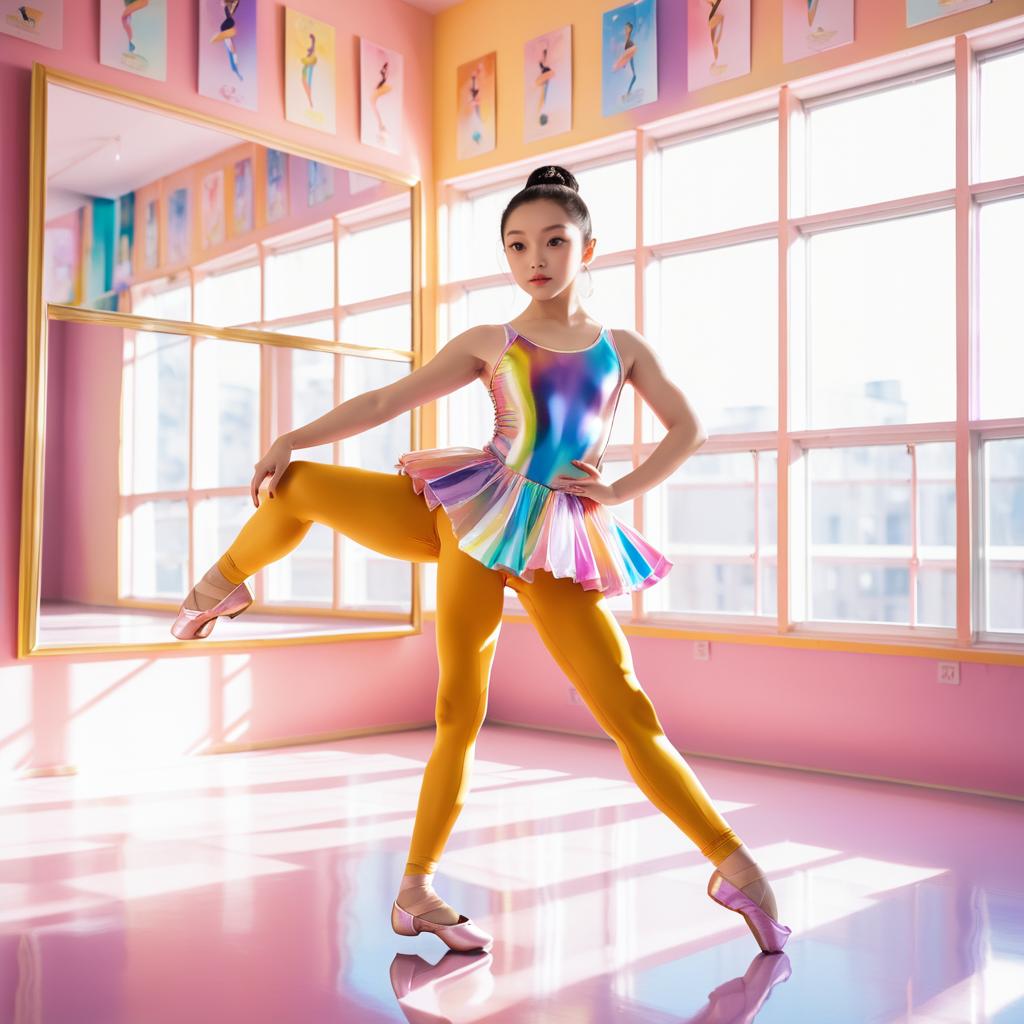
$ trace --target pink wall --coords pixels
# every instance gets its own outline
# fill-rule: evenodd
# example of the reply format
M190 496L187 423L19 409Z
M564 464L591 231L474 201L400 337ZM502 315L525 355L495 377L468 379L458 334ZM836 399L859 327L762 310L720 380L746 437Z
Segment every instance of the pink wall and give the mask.
M47 425L45 458L42 599L114 606L117 600L117 548L120 412L124 333L112 327L51 321L48 334Z
M199 652L14 660L24 404L25 278L29 69L34 59L224 116L223 106L195 95L194 4L173 19L170 51L187 59L167 83L154 83L98 66L95 5L66 4L65 50L56 53L0 36L0 198L6 229L0 241L0 336L6 373L0 374L0 482L0 585L3 589L0 629L0 765L8 770L49 764L149 761L201 750L228 737L249 742L432 720L436 679L433 623L427 618L422 636L402 640L274 648L209 655ZM961 662L959 687L939 685L934 659L713 641L709 662L693 661L691 640L630 636L637 672L672 740L684 751L1024 796L1024 766L1012 730L1024 711L1024 672L1019 667ZM284 22L280 6L262 5L262 113L235 112L236 118L274 133L423 175L428 200L432 193L432 18L394 0L365 5L310 0L304 10L403 51L409 78L406 118L411 150L400 159L358 145L354 102L340 101L338 138L329 138L284 122L278 61ZM494 668L488 719L602 735L586 708L568 703L568 684L528 622L506 621ZM340 93L356 95L354 41L340 75ZM1022 4L996 1L990 20L1021 12ZM902 34L879 42L878 53L910 44ZM754 80L762 81L767 54L754 48ZM858 33L874 8L858 4ZM429 345L434 310L427 308L424 329ZM479 33L493 35L493 22L481 17ZM434 235L428 219L425 239L429 254Z
M421 177L428 196L432 191L431 97L433 17L396 0L379 0L374 5L307 0L302 10L338 26L338 130L333 137L285 121L279 58L283 48L284 6L276 3L260 3L260 112L238 110L196 94L196 4L169 4L169 52L182 62L171 67L163 84L99 65L97 3L65 3L64 50L51 50L0 34L0 290L0 347L4 368L0 382L0 772L70 763L87 766L104 762L154 761L200 750L226 739L246 743L432 720L436 674L432 631L407 639L258 649L250 654L164 653L15 659L17 619L24 421L28 159L31 66L34 61L261 129L276 136ZM400 156L362 146L358 140L358 39L361 34L404 53L406 77L406 149ZM426 244L433 245L432 227L426 224ZM385 704L369 694L388 693ZM45 582L54 581L48 565ZM370 677L381 686L366 687Z

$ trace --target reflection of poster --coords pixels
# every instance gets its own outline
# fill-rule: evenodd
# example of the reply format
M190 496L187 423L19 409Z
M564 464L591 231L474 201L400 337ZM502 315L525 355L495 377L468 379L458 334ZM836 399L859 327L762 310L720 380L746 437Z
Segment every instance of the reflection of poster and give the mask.
M100 63L161 81L166 81L167 48L166 29L167 18L166 0L100 0Z
M692 91L722 81L748 74L750 70L750 0L721 0L710 5L706 0L687 0L687 88Z
M219 169L204 176L202 180L200 213L201 229L201 244L203 249L220 245L225 239L224 169Z
M58 218L46 225L44 240L44 299L48 302L75 304L81 302L79 277L81 268L82 221L84 206Z
M185 186L172 191L168 199L167 221L167 263L173 265L186 262L190 256L191 240L189 216L189 189Z
M233 172L232 233L235 237L250 232L253 228L253 187L252 164L251 157L235 162Z
M602 115L609 116L655 101L658 95L656 11L654 0L641 0L603 12L602 19Z
M908 27L987 4L991 0L906 0L906 23Z
M146 203L145 209L144 269L155 269L159 263L159 215L158 200L154 198Z
M199 0L198 65L198 93L221 100L256 111L258 104L257 27L257 0Z
M496 145L495 109L496 53L492 52L482 57L457 67L457 158L462 159L492 151Z
M275 221L286 215L288 210L287 193L287 153L270 148L266 148L266 201L267 205L266 218L268 223Z
M335 99L336 81L335 58L335 31L333 26L286 8L284 73L285 77L285 112L288 120L331 133L335 132Z
M783 62L791 62L824 50L852 42L853 38L853 0L815 0L810 4L805 0L783 0Z
M331 198L334 194L334 167L312 160L307 160L307 206L312 206Z
M524 45L524 143L562 133L571 129L572 69L571 26L567 25L527 41Z
M33 0L32 5L24 5L6 0L0 3L0 32L56 49L62 49L63 0Z
M132 265L134 250L135 224L135 193L128 193L119 198L117 213L117 236L112 285L115 290L122 290L130 284L132 279Z
M360 130L362 143L395 153L401 152L403 128L402 118L403 76L403 57L396 51L387 49L364 38L360 38L360 89L361 105Z

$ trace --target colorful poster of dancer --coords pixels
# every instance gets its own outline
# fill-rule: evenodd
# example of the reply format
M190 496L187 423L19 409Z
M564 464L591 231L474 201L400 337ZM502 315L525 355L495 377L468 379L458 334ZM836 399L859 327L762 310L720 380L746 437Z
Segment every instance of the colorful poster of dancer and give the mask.
M822 51L853 42L854 35L853 0L783 0L783 63L795 61Z
M20 4L4 0L0 5L0 32L30 41L51 48L62 49L63 0L36 0L31 4Z
M307 170L306 177L306 206L310 207L325 201L334 196L334 167L314 160L305 160Z
M252 232L254 225L252 158L245 158L235 162L233 169L232 214L232 235L236 237Z
M527 41L524 46L524 142L530 142L569 131L572 126L572 27L568 25Z
M285 113L288 120L333 134L336 129L335 101L336 91L335 28L326 23L286 8L285 37Z
M161 81L166 81L167 53L167 15L166 0L100 0L100 60L102 64Z
M198 90L200 94L252 110L258 108L257 7L256 0L199 0L198 39Z
M223 243L225 239L224 169L219 169L204 176L202 180L201 195L201 244L203 249L211 248Z
M135 239L135 193L131 192L119 197L117 208L117 236L112 285L115 290L125 290L133 281L133 266Z
M496 51L458 66L456 74L457 84L457 159L464 159L494 150L496 143L495 93L496 79Z
M145 269L156 269L159 264L159 200L155 198L145 203L144 242L143 260Z
M85 206L50 221L45 228L44 255L45 259L44 276L44 296L46 301L67 304L80 303L82 263L82 223Z
M750 70L750 0L687 0L687 89L691 91L722 81L748 74Z
M602 12L602 116L610 116L657 100L658 92L656 6L654 0L642 0Z
M362 143L397 154L401 152L403 131L402 117L404 82L402 54L360 37L360 62L361 102L360 135Z
M287 215L288 209L288 154L268 147L266 152L266 220L268 224L278 220Z
M906 0L906 23L908 27L947 16L987 4L991 0Z
M190 205L189 189L184 186L171 192L168 199L167 220L167 263L172 266L186 262L191 254Z

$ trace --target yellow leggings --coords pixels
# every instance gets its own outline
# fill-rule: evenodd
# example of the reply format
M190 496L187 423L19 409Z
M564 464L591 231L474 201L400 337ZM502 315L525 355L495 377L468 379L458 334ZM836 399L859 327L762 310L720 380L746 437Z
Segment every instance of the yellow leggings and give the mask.
M532 583L487 567L459 548L449 520L439 504L432 512L407 475L293 460L280 479L273 498L260 491L260 505L216 564L227 580L237 583L296 548L315 520L384 555L413 562L437 562L436 634L439 674L435 711L436 736L424 773L405 873L434 873L468 792L477 735L485 716L490 672L501 626L504 586L514 589L551 654L573 684L597 721L617 746L632 777L651 802L668 816L715 866L743 843L715 807L690 766L667 738L651 702L635 676L628 640L599 590L586 590L574 581L538 570Z

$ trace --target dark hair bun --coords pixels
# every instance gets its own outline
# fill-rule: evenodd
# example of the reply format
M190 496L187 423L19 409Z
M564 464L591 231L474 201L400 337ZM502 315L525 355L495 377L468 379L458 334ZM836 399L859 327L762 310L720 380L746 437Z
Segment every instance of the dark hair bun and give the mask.
M537 168L530 174L524 188L528 188L537 185L559 185L567 187L578 193L579 189L578 183L573 174L563 167L556 165L546 165Z

